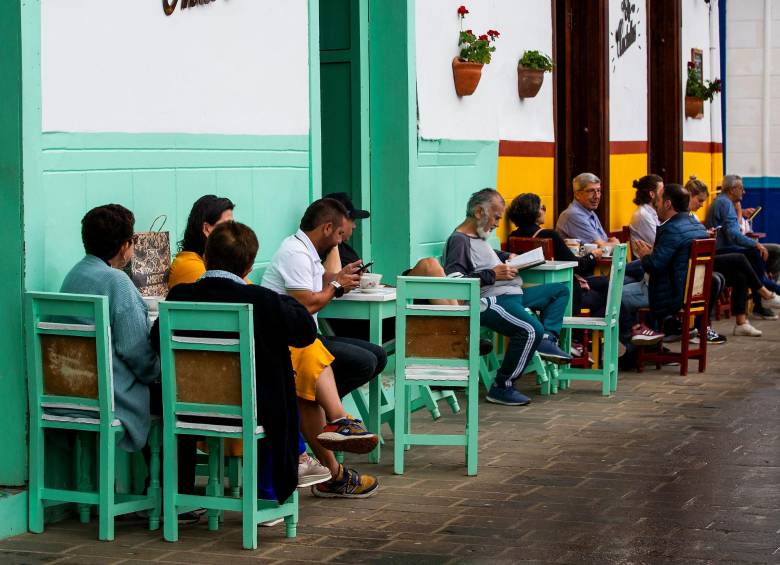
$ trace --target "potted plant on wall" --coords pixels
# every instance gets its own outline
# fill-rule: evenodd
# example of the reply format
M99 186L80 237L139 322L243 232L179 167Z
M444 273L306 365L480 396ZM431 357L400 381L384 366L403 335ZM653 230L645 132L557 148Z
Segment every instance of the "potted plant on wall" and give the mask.
M543 83L545 72L551 72L553 68L553 62L550 57L536 50L526 50L520 59L518 65L518 93L520 98L528 98L535 97L538 93Z
M452 59L452 65L455 89L458 96L468 96L474 93L481 78L482 66L490 63L492 54L496 49L493 44L500 34L497 30L488 30L485 34L478 36L470 29L463 30L463 21L469 12L465 6L460 6L458 10L461 26L461 30L459 34L460 55Z
M721 89L721 82L719 78L712 81L702 81L701 72L694 62L688 62L688 76L686 86L685 109L685 116L689 118L698 119L703 119L703 107L704 101L711 102L715 94L719 93Z

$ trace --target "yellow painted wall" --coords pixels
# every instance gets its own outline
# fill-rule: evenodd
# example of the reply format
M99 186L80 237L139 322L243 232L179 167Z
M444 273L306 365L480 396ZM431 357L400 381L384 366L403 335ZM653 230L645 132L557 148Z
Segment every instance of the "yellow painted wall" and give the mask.
M498 157L497 190L502 194L508 205L514 197L522 193L534 193L540 196L548 211L545 227L554 227L554 157L505 157ZM498 237L503 241L514 228L508 220L499 228Z
M610 156L610 181L609 185L610 197L610 225L607 231L618 230L629 223L636 206L633 202L635 195L635 190L632 185L633 181L647 174L648 166L646 152L637 154L618 154Z
M694 175L705 183L710 190L710 202L715 196L715 192L722 179L723 173L723 153L683 152L683 179L685 184L691 176ZM696 213L700 220L704 220L706 215L707 205L705 205Z

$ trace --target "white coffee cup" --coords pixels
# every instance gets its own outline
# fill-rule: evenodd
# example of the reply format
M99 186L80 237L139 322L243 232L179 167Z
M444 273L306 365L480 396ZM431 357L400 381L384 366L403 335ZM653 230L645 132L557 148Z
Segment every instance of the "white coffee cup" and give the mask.
M598 247L598 245L596 244L588 243L590 244L585 244L583 245L584 253L586 255L595 251Z
M579 245L573 246L575 245L572 245L568 246L569 250L575 255L579 255L580 251L580 249Z
M607 257L611 256L612 250L612 248L610 247L603 247L602 250L602 257Z
M361 289L374 289L379 287L381 281L382 275L375 273L364 273L360 278L359 284Z

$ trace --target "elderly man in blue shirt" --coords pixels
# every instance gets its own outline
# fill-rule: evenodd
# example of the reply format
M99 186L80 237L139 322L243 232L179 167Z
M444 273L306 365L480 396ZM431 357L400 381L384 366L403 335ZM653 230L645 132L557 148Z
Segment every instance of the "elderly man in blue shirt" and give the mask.
M718 254L735 253L744 253L762 284L770 290L776 293L780 293L780 285L768 278L766 261L768 256L766 247L754 239L743 234L740 229L735 206L743 199L744 189L742 178L738 175L729 174L724 176L721 184L722 188L721 193L717 196L708 209L705 224L709 228L717 229L716 244Z
M598 207L602 196L601 181L594 173L585 172L578 175L572 181L574 199L568 207L560 213L555 228L564 238L579 239L583 244L594 243L602 247L611 247L620 242L616 237L610 238L604 229L595 211ZM639 261L633 261L627 264L625 276L628 283L642 280L644 273Z

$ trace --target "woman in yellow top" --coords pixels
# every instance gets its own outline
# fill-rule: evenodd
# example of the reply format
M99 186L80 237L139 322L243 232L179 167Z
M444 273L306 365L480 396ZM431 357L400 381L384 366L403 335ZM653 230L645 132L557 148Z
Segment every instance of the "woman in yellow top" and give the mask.
M205 195L198 199L194 204L189 215L183 238L179 243L179 252L174 259L170 269L168 284L169 289L179 284L196 282L206 271L204 252L207 238L218 224L235 219L233 215L234 204L230 199L213 195ZM299 396L302 395L297 382L306 380L313 400L315 377L333 362L333 356L317 341L322 349L312 348L309 354L301 353L310 348L301 349L291 348L293 364L297 372L315 376L308 379L296 379L296 388ZM305 444L301 437L298 476L298 487L309 486L330 479L332 473L313 457L306 455ZM229 440L225 440L225 455L242 456L241 440ZM306 364L305 371L300 365Z

